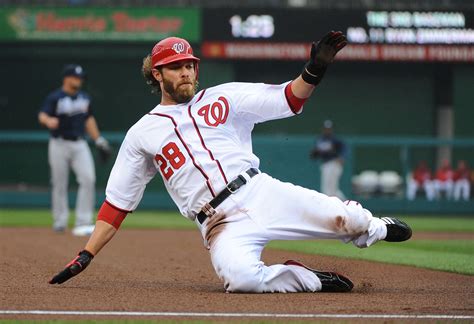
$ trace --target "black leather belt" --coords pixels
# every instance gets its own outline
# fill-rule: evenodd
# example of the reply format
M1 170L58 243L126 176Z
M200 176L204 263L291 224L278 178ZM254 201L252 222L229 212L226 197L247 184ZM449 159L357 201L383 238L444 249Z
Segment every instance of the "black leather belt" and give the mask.
M52 136L55 138L59 138L70 141L76 141L82 138L83 137L75 136L62 135L58 135L56 136Z
M229 183L227 185L220 193L201 209L197 216L197 218L200 224L203 224L207 217L215 212L213 209L220 205L220 204L232 194L236 192L240 188L247 183L246 179L243 175L239 175L238 177ZM246 171L250 178L251 178L260 173L257 168L251 168Z

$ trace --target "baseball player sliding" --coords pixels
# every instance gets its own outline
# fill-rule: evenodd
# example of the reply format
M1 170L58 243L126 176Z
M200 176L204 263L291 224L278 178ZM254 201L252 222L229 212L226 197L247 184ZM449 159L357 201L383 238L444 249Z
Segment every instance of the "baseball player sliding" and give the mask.
M345 201L288 183L284 183L259 170L259 159L252 153L251 134L254 124L302 113L302 105L320 82L335 56L346 44L346 37L340 32L330 32L318 42L312 44L310 58L300 75L292 81L277 85L246 83L227 83L196 92L199 62L187 40L172 37L159 41L143 62L143 74L153 91L161 94L161 103L130 128L123 142L108 182L105 201L98 214L95 230L83 250L59 273L50 280L51 284L60 284L83 271L97 254L116 233L125 217L137 207L147 184L156 174L160 174L170 195L183 215L196 223L209 250L213 266L228 292L312 292L321 291L344 292L353 289L353 283L346 277L336 273L316 271L292 259L282 264L267 266L260 259L263 248L270 240L335 239L350 242L361 248L370 246L380 240L396 242L411 238L411 230L405 223L393 218L377 218L355 201Z

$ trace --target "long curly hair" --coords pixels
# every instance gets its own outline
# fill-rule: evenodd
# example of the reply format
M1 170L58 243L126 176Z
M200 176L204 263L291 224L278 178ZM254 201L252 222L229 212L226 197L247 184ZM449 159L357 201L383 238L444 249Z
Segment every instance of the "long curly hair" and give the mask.
M158 95L161 95L161 89L159 81L153 76L152 71L153 70L152 59L151 55L147 55L143 60L142 68L142 72L143 76L144 77L146 82L151 88L151 93ZM160 70L160 68L157 69Z

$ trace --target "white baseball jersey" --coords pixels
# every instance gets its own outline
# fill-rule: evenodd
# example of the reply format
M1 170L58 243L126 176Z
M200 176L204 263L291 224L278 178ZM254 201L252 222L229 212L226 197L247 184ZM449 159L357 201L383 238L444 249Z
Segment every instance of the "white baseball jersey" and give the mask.
M229 83L199 91L189 103L174 105L158 105L149 113L140 119L127 133L109 178L106 191L107 201L118 208L132 212L139 204L147 184L158 171L161 175L167 190L183 215L193 220L202 207L214 197L231 181L239 174L252 167L259 168L259 159L252 153L251 132L256 123L293 116L294 115L285 96L285 88L288 82L280 85L275 85L248 83Z

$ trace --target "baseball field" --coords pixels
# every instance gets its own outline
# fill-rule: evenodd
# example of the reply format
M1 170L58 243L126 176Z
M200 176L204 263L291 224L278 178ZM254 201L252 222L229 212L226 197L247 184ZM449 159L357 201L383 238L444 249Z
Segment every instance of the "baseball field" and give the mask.
M221 283L213 271L208 254L193 223L173 212L143 211L129 215L117 236L100 254L85 272L63 285L52 286L47 283L51 276L63 267L86 242L87 238L73 236L68 232L62 234L54 233L50 228L51 218L48 210L14 210L0 209L0 312L1 324L28 320L55 321L91 321L133 323L153 320L164 323L189 321L198 323L230 321L237 322L285 322L289 321L354 322L378 321L383 322L474 322L474 223L470 217L446 216L440 217L425 215L399 217L413 226L414 235L412 240L398 244L380 243L368 249L360 250L336 241L273 242L264 252L263 259L267 264L280 263L288 259L297 259L315 268L343 273L354 281L355 287L352 293L246 294L225 294Z

